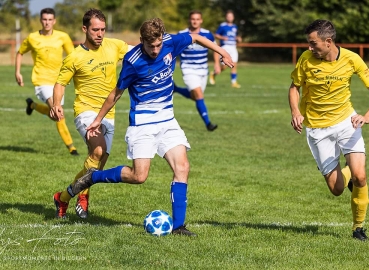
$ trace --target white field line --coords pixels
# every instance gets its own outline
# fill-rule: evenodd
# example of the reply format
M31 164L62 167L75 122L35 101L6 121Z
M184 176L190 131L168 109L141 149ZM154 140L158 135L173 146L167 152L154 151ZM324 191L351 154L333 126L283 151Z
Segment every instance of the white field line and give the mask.
M247 112L242 110L228 111L215 111L213 110L209 113L212 115L233 115L244 114ZM20 109L14 108L10 108L0 107L0 111L9 112L20 112L24 113L25 112L25 108ZM194 110L190 110L184 111L175 110L175 115L178 114L193 115L198 114L198 112ZM269 110L258 112L261 114L275 114L281 112L278 110L273 109L275 110ZM117 115L118 114L128 114L130 110L116 110ZM67 112L73 112L73 109L71 109L65 108L64 111Z
M71 224L54 224L50 225L46 224L20 224L14 225L0 224L0 228L9 228L7 227L15 228L13 227L20 228L58 228L74 226L98 226L121 227L132 227L135 225L128 223L123 223L110 225L110 224L105 225L100 223L98 224L82 223L77 223ZM273 222L271 223L260 223L260 227L270 226L271 227L279 227L281 228L294 226L295 227L307 227L311 226L328 227L344 227L351 226L353 223L339 223L331 222L333 223L315 222L295 222L297 223L289 222L284 223L280 222ZM187 224L192 227L214 227L229 226L230 223L234 227L242 227L248 224L247 222L235 223L230 222L228 223L221 223L217 224L205 223L197 224L199 223ZM253 224L257 229L257 224L253 223Z

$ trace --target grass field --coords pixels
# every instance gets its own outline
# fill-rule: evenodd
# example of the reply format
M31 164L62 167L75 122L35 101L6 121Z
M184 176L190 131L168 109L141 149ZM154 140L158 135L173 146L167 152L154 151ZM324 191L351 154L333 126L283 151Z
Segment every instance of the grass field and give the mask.
M188 194L187 227L198 234L197 238L168 236L157 238L145 233L142 226L143 219L150 210L161 209L171 212L169 191L172 174L164 159L157 157L153 159L149 178L145 184L137 186L123 184L109 185L100 184L92 187L89 218L84 221L77 218L74 212L75 199L71 201L67 220L55 220L52 195L67 186L81 168L87 152L84 144L74 127L72 107L74 95L73 88L68 86L65 105L67 122L81 156L71 157L58 136L54 122L36 112L29 116L25 114L25 98L35 96L30 79L31 66L22 68L27 85L22 89L15 84L14 67L0 66L0 117L1 121L0 160L1 179L0 186L0 269L219 269L369 269L368 243L352 240L351 225L350 193L347 189L340 198L331 195L312 158L304 134L299 135L291 128L287 92L290 82L291 65L241 65L239 72L240 89L229 88L229 71L218 77L216 86L207 86L206 101L212 122L220 126L215 132L208 132L196 111L194 103L179 96L175 96L175 113L193 148L188 154L191 165ZM130 106L126 92L117 105L116 130L112 151L106 168L122 164L132 164L126 159L124 136L128 121L127 111ZM356 77L353 81L353 102L358 112L363 114L368 109L369 93ZM183 86L178 68L174 76L178 84ZM367 143L369 134L367 126L363 131Z

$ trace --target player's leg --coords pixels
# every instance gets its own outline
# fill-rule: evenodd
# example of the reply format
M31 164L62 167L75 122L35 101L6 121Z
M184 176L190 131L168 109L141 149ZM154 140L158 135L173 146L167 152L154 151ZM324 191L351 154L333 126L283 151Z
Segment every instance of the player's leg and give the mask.
M187 98L191 98L190 93L190 91L186 88L188 87L178 87L174 82L174 87L173 91L176 93L178 93Z
M229 50L228 51L231 56L232 59L234 63L234 66L231 70L231 75L230 73L231 79L231 86L234 88L241 88L241 85L238 84L237 79L237 68L238 56L238 52L236 47L231 47L227 49Z
M40 112L41 113L46 115L49 116L49 113L50 109L53 105L53 86L49 85L43 85L45 86L41 86L35 87L35 93L38 99L42 101L47 104L36 104L35 110ZM56 122L56 126L59 134L64 144L65 144L69 151L71 155L78 155L77 149L74 147L72 138L68 128L66 124L65 118L64 118L59 121ZM63 97L62 104L63 105L64 103L64 99Z
M352 226L353 233L353 237L362 240L366 240L367 238L363 229L363 224L365 220L367 210L368 202L368 189L366 177L365 162L365 153L352 153L346 155L346 159L352 173L352 177L353 187L351 197L351 206L353 217L353 228Z
M184 83L185 83L188 89L191 89L190 92L191 99L195 101L196 106L197 110L205 125L208 131L213 131L217 128L217 124L212 124L209 118L207 107L205 103L204 96L204 92L206 85L207 80L207 76L201 76L193 74L191 74L183 76Z
M176 120L173 120L167 123L166 132L163 132L162 138L160 140L158 151L159 156L163 156L167 161L173 172L173 177L171 185L171 198L172 206L173 228L172 233L189 236L197 236L185 227L185 222L187 207L187 185L190 166L187 157L187 151L190 147L187 141L187 139L183 131L179 126Z

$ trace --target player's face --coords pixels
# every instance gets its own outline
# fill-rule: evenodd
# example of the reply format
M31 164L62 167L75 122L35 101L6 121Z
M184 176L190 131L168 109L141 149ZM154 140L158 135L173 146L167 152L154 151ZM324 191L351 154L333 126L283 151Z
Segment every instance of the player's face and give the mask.
M143 48L146 54L150 57L154 59L158 56L162 48L163 43L162 38L163 37L156 39L154 42L150 43L146 41L144 41L141 37L141 43L143 44Z
M49 14L43 13L40 19L41 25L42 23L42 28L44 31L48 31L52 30L54 25L56 21L53 14Z
M318 36L317 31L316 31L307 35L307 40L309 44L309 50L313 53L314 57L318 58L319 59L325 59L328 54L330 51L331 40L330 38L326 39L322 39Z
M192 14L189 20L190 25L190 29L193 30L198 30L201 26L202 22L203 22L201 14Z
M97 49L101 44L103 40L105 32L106 26L105 22L100 20L97 18L92 18L90 21L90 27L89 25L87 29L86 26L81 27L86 34L86 39L87 41L92 47Z
M226 15L226 19L227 23L233 23L234 19L234 14L232 13L227 13Z

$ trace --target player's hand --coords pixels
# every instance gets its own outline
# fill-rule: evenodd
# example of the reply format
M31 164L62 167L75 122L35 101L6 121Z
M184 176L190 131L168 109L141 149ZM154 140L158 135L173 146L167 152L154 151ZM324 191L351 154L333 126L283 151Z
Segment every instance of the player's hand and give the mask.
M224 54L223 52L221 59L220 57L220 62L223 64L229 66L227 67L233 68L234 66L234 64L230 55L225 51L224 50Z
M93 122L86 128L87 132L86 136L88 140L93 137L97 137L101 132L100 130L101 122L95 120L94 122Z
M304 117L300 114L298 115L292 115L292 117L291 124L295 131L299 133L300 134L301 134L303 127L302 122L303 124Z
M352 124L354 128L354 129L361 128L363 124L365 124L369 122L367 121L366 121L365 117L361 115L357 114L353 116L352 115L351 120Z
M62 106L53 106L50 110L49 114L50 118L56 121L59 121L63 119L64 118L64 114Z
M18 85L23 87L24 86L23 77L20 73L16 73L18 74L15 74L16 81L18 84Z

